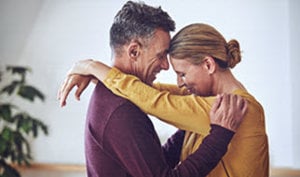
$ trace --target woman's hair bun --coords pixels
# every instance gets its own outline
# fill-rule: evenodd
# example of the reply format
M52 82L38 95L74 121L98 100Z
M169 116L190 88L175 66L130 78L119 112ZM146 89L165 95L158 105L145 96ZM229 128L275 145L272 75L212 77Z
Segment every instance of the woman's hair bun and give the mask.
M234 39L230 40L227 44L227 54L228 60L227 60L228 62L227 63L228 67L233 68L234 68L236 64L238 64L241 60L241 53L239 44L237 40Z

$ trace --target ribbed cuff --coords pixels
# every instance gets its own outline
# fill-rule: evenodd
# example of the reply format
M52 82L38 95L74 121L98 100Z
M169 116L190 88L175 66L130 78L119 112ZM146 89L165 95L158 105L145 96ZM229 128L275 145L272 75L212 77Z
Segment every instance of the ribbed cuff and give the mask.
M218 138L218 139L222 141L229 142L232 138L234 136L235 132L232 131L221 126L215 124L211 124L211 127L210 134L218 134L219 136L222 135L222 136Z

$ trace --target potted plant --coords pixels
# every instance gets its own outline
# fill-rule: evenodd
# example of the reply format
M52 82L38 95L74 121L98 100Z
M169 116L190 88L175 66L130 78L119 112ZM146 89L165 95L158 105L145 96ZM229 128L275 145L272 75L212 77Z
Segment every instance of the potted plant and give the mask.
M29 166L32 159L29 140L31 137L35 138L42 132L47 135L48 133L48 128L43 122L31 116L28 111L23 110L20 103L14 103L14 101L19 99L26 100L30 102L34 102L36 98L44 101L45 98L43 93L33 86L26 83L26 75L30 70L31 68L15 66L6 66L6 72L0 71L0 177L21 177L20 173L15 169L16 165L25 165Z

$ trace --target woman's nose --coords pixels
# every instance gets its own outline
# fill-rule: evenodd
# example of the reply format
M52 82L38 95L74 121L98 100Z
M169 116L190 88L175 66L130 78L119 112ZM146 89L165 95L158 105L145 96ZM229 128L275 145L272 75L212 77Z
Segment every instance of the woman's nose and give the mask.
M181 76L177 76L177 84L179 88L183 87L185 84L185 83Z

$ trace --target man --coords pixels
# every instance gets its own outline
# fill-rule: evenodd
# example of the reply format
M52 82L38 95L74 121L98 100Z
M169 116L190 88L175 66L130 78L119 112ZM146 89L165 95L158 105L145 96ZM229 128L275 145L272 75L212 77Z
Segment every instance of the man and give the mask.
M215 166L226 152L227 146L233 136L234 132L220 126L219 125L225 126L227 121L234 121L231 119L237 118L236 122L239 126L243 113L237 109L238 105L231 102L230 95L224 95L222 103L216 104L210 117L217 125L211 125L210 135L207 136L197 151L185 160L179 163L179 159L184 137L184 131L178 130L168 141L162 148L159 139L151 121L139 108L129 101L115 95L106 88L102 83L98 83L91 98L87 116L85 140L87 170L88 176L120 177L125 176L148 177L156 176L161 177L181 176L185 177L206 176ZM154 8L141 3L137 3L129 1L122 8L118 13L110 30L110 43L113 53L114 66L124 72L138 76L141 80L150 85L155 79L157 74L163 69L167 70L169 66L167 59L167 50L169 46L170 38L169 32L175 30L175 24L168 14L159 8ZM228 105L235 105L230 113L220 116L220 111L228 108ZM60 95L69 94L69 88L75 86L67 82L67 91L64 85ZM76 77L83 77L81 76L70 76L70 81ZM61 102L65 102L65 97L63 97Z

